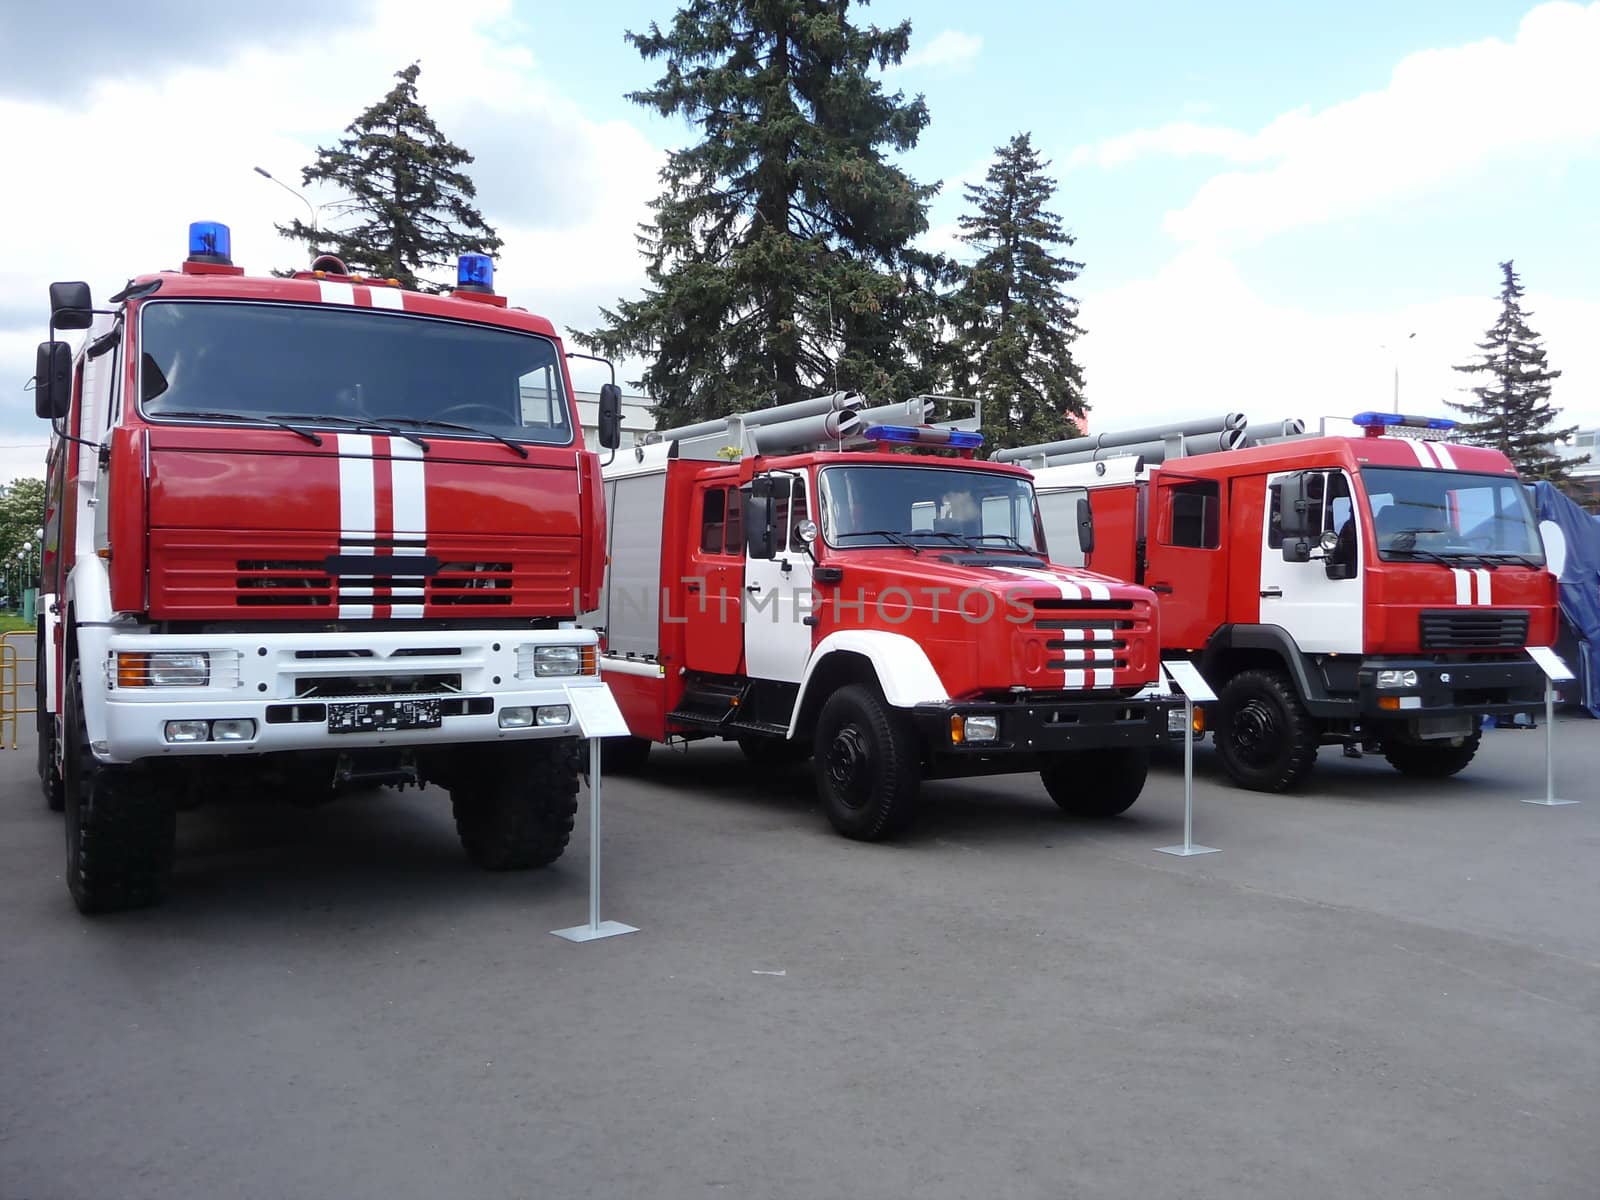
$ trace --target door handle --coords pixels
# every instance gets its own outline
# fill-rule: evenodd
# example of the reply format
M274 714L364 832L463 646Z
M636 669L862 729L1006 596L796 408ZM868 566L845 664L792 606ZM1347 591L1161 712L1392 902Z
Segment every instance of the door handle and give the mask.
M1282 598L1283 593L1281 587L1275 586L1260 589L1260 598Z
M757 582L754 582L747 585L745 590L750 593L759 593L762 589L761 585Z
M1173 589L1172 585L1165 583L1154 583L1150 585L1150 590L1158 594L1169 595L1173 593Z
M693 593L698 593L701 589L701 585L697 582L688 582L685 586L687 591Z

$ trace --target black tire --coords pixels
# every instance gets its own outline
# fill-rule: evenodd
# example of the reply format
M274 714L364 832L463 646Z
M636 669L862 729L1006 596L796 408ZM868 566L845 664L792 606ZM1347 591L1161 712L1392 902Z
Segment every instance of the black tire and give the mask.
M785 767L804 761L812 755L813 746L803 739L786 739L774 736L746 736L737 739L737 743L745 758L755 766L772 769Z
M55 723L54 715L47 709L47 691L45 683L44 624L42 616L38 623L36 634L35 679L34 685L37 740L37 770L44 799L50 811L61 813L65 806L65 795L56 748Z
M547 865L559 859L569 842L577 807L580 741L569 738L527 743L513 746L473 747L472 763L464 765L450 792L455 823L464 851L475 866L492 871L518 870Z
M88 743L78 666L74 664L68 679L65 710L64 783L66 813L67 885L79 911L88 914L134 909L156 904L166 893L174 855L176 816L172 795L159 774L139 765L105 765L95 760Z
M1054 802L1065 812L1075 817L1097 819L1113 817L1127 810L1141 795L1147 777L1149 757L1145 750L1126 748L1103 748L1061 754L1040 772L1042 782Z
M1236 675L1224 686L1217 707L1216 745L1226 771L1236 784L1251 790L1273 793L1290 790L1303 781L1314 765L1320 742L1319 729L1300 701L1288 674L1274 669L1251 669Z
M1440 779L1456 775L1469 764L1478 750L1481 740L1481 731L1475 731L1471 736L1458 740L1453 739L1425 742L1385 741L1382 745L1382 751L1389 764L1405 775L1418 778Z
M875 689L860 685L848 685L830 697L821 709L813 739L818 793L832 827L845 837L866 841L880 840L906 828L917 814L921 769L915 738L905 718L885 703Z
M649 739L631 736L607 737L602 741L601 752L602 770L609 774L633 774L641 772L646 765L653 744Z

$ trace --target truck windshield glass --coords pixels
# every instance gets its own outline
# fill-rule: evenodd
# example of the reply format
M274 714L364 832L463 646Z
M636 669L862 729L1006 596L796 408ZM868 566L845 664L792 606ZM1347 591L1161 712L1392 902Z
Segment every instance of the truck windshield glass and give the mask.
M1443 470L1379 468L1368 467L1361 474L1372 513L1379 557L1391 561L1454 559L1525 561L1535 566L1544 563L1542 545L1524 489L1516 479Z
M865 465L825 468L820 481L820 520L823 538L835 548L915 544L921 546L969 543L998 550L1043 551L1043 538L1039 531L1032 483L1009 475L958 469Z
M144 415L154 419L199 413L249 420L299 420L314 426L320 416L330 427L367 420L407 428L407 422L450 422L463 427L460 433L430 425L429 437L470 436L474 429L524 442L570 445L573 433L558 348L548 337L462 323L354 309L274 304L157 301L144 306L141 322L140 393Z

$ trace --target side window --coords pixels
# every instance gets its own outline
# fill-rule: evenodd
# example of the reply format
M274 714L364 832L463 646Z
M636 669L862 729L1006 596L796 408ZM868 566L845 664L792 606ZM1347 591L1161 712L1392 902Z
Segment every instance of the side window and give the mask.
M745 550L742 522L742 505L739 490L729 489L727 495L724 554L743 557Z
M782 553L788 550L798 550L804 545L796 532L798 525L808 517L808 510L805 478L801 476L774 475L773 521L775 553Z
M1176 485L1169 490L1169 502L1170 508L1167 544L1179 547L1214 549L1220 545L1220 487L1216 481L1198 481Z
M723 554L726 522L726 507L727 491L721 487L705 490L703 495L701 551L705 553Z
M1077 506L1079 501L1087 497L1087 489L1072 488L1064 490L1039 493L1037 499L1051 561L1062 565L1084 566L1084 557L1079 547L1077 528Z

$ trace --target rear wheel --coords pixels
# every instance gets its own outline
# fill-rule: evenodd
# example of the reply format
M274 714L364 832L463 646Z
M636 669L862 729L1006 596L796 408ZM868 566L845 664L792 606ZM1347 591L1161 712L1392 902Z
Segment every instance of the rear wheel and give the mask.
M1115 816L1125 811L1139 798L1146 781L1149 755L1143 750L1123 748L1104 748L1056 755L1053 761L1039 773L1049 795L1062 810L1076 817L1095 819Z
M578 739L565 738L510 746L471 747L471 761L456 768L450 791L455 822L461 843L470 861L488 871L507 871L547 865L559 859L568 844L576 813L578 782Z
M1387 761L1401 773L1412 777L1438 779L1455 775L1465 768L1475 756L1481 740L1481 732L1475 732L1467 738L1424 742L1384 741L1382 751Z
M819 797L835 830L846 837L867 841L879 840L907 827L916 814L921 772L914 736L903 716L885 703L876 690L862 685L848 685L829 698L820 712L813 741Z
M74 664L68 679L65 712L64 778L68 887L79 910L87 914L147 907L164 897L172 865L176 830L174 798L159 774L143 765L100 764L91 751L86 727L78 666Z
M1313 767L1320 741L1317 725L1301 703L1287 674L1279 670L1255 669L1241 672L1224 685L1217 708L1216 746L1225 768L1236 784L1255 791L1282 792L1300 784Z
M765 768L780 768L800 762L811 756L813 749L810 743L800 739L789 739L773 736L746 736L737 739L737 743L745 758L754 765Z

